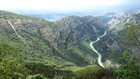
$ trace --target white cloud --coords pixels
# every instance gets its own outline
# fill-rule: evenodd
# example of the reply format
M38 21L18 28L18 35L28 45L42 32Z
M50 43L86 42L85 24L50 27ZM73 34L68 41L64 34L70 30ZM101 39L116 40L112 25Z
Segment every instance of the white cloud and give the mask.
M3 10L12 9L28 10L39 10L54 11L59 11L68 10L66 11L71 10L80 10L84 9L97 7L100 6L115 6L121 4L123 4L125 0L0 0L0 9L5 9Z

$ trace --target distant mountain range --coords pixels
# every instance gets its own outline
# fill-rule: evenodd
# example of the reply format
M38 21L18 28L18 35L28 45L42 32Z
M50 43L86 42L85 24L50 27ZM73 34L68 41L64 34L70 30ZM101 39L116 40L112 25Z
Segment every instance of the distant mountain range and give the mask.
M31 11L27 12L29 11L25 12L27 11L24 12L25 14L22 13L22 11L18 10L20 11L15 11L13 12L17 12L17 13L29 16L37 17L40 18L52 21L60 19L65 17L68 16L74 15L75 16L82 16L80 17L89 15L96 16L101 16L105 14L112 13L126 12L130 12L134 10L139 10L140 8L140 6L137 4L128 4L130 5L126 4L128 5L123 5L111 7L99 7L91 9L85 11L73 12L49 12L41 11L43 12L39 11L37 11L33 12L35 11L29 12Z

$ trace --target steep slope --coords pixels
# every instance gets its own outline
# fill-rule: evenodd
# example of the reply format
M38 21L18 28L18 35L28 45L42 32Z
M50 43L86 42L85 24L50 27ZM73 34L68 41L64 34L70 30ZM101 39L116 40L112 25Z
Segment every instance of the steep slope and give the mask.
M35 18L19 15L16 14L3 11L1 11L0 14L1 15L0 22L0 35L1 39L0 40L3 42L12 43L14 45L19 45L20 48L21 46L21 50L25 55L24 59L28 60L29 61L33 61L42 62L46 64L51 64L55 65L59 64L59 66L62 62L66 62L66 63L68 62L64 60L59 57L56 56L56 59L55 57L52 53L53 49L52 51L53 48L49 42L49 41L43 38L41 32L40 32L42 28L49 28L53 27L53 23L47 21L42 19ZM21 37L24 39L25 43L24 43L22 39L18 38ZM11 27L12 25L13 27ZM13 29L14 28L14 31Z
M75 66L73 65L83 66L96 63L95 58L97 57L96 55L89 46L90 41L95 40L98 35L101 35L106 28L106 24L99 18L90 16L81 17L73 16L66 17L62 19L55 22L50 22L42 19L25 16L3 11L0 11L0 41L10 43L14 45L18 45L21 49L24 55L24 59L28 61L32 61L41 62L41 63L55 65L64 67L67 66Z
M139 44L138 46L139 42L139 33L140 29L139 28L140 23L139 19L140 21L139 15L140 15L139 11L133 11L131 12L115 14L115 17L111 20L109 21L110 27L110 29L107 35L101 40L99 41L101 42L96 43L96 47L101 53L102 51L103 58L104 56L104 61L115 61L121 56L125 53L123 52L128 52L131 56L135 56L135 59L139 61L137 62L140 62L139 59Z
M57 39L58 48L62 50L58 50L64 52L66 52L62 54L69 57L68 58L70 61L73 60L73 56L75 58L74 62L81 65L83 65L79 63L79 61L86 64L87 63L92 64L96 62L94 62L95 60L96 55L93 51L92 53L91 50L89 46L86 45L88 45L90 40L95 40L98 35L102 34L102 29L104 32L105 28L105 25L101 19L99 18L94 17L90 16L81 17L73 16L69 16L55 22L55 25L57 29L59 35ZM79 54L80 56L80 57L78 56ZM64 49L65 47L65 51Z

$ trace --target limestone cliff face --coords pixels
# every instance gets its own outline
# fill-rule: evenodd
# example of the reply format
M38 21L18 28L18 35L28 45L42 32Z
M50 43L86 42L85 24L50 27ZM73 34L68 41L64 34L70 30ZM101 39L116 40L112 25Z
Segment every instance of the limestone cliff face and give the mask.
M128 45L129 43L132 44L137 41L134 41L133 42L133 38L130 42L130 40L128 41L128 37L125 36L127 35L123 33L128 29L128 28L133 27L137 28L137 32L139 30L138 27L139 29L140 20L139 15L140 15L139 11L131 11L133 12L125 13L119 13L114 15L112 19L108 22L109 26L109 30L107 35L99 42L96 44L96 48L101 52L102 52L104 59L104 61L108 60L108 59L112 61L112 60L115 61L118 57L122 55L125 50L127 50L127 49L124 45L123 47L121 43L123 43L122 41L128 42L127 43ZM139 53L139 51L136 45L131 48L132 50L130 51L134 52L130 54L132 55L135 55ZM137 40L138 42L139 40L139 36L139 32L135 33L138 35Z

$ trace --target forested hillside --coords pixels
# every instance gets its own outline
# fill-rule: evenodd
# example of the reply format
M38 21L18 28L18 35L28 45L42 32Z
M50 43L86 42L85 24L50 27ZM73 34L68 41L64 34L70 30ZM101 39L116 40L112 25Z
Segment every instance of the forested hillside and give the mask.
M139 79L140 69L140 63L139 65L140 55L139 51L140 43L139 37L140 25L140 19L139 15L140 15L139 11L131 11L133 12L110 14L113 16L106 15L97 17L89 16L80 17L78 16L68 16L56 21L52 22L38 18L26 16L4 11L0 11L0 79ZM95 40L105 32L107 30L107 34L94 44L95 49L101 53L103 62L105 68L100 67L97 60L99 56L94 52L90 46L90 43Z

